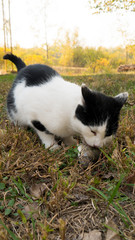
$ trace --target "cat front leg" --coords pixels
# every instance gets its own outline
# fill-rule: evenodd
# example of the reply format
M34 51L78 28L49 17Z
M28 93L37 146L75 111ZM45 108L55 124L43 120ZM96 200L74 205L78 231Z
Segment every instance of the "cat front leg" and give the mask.
M65 145L70 145L68 146L73 145L77 145L77 140L76 140L71 136L69 137L63 138L63 143L64 141Z
M45 148L49 148L53 150L60 148L59 144L58 146L56 139L55 141L55 136L47 130L43 124L40 121L34 120L31 122L40 139L41 139L41 141L45 146Z
M38 131L40 130L35 129L38 135L41 140L41 141L45 146L45 148L51 148L49 149L54 150L60 148L60 147L57 143L55 139L55 136L51 134L47 134L44 132Z

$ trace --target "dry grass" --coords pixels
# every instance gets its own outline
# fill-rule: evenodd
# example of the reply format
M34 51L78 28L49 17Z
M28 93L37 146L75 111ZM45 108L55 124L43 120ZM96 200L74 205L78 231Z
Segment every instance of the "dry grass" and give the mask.
M12 83L13 75L3 76L0 79L0 172L0 239L21 239L42 240L46 239L53 240L59 239L66 240L79 240L83 239L83 233L93 229L99 229L102 233L102 239L105 239L106 231L106 220L113 220L117 224L121 238L131 240L135 239L135 197L134 193L135 173L135 75L96 75L84 77L65 77L68 79L79 83L84 82L92 88L106 92L108 94L115 95L122 91L128 91L130 95L128 102L123 108L120 120L120 126L116 138L110 147L102 149L98 162L91 162L86 170L78 162L76 147L63 147L60 151L53 152L44 149L35 133L31 130L21 129L12 125L7 118L5 106L7 93Z

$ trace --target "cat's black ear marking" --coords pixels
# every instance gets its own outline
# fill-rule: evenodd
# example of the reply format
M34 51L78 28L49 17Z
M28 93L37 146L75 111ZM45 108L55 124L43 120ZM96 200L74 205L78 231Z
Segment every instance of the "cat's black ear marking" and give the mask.
M85 102L87 99L89 99L90 95L92 91L84 84L83 83L81 87L82 95Z
M76 118L78 118L83 124L87 125L87 114L84 107L82 105L78 105L76 109L75 114Z
M122 93L121 93L114 97L118 102L121 106L121 108L126 101L128 97L128 93L126 92Z

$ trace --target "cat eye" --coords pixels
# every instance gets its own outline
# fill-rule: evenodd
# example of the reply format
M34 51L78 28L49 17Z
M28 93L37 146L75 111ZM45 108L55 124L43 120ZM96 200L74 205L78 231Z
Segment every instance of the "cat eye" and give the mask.
M96 137L96 132L92 130L91 131Z

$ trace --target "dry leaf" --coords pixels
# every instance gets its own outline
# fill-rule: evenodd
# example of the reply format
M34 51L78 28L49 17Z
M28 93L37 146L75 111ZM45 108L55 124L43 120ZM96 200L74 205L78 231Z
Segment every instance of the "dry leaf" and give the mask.
M104 180L109 179L111 180L115 178L115 174L111 172L108 173L103 175L102 179Z
M131 139L127 136L125 137L126 141L127 144L129 149L133 151L135 151L135 147L134 143L132 143Z
M59 230L61 238L61 240L65 240L66 224L67 224L66 221L61 218L58 220L59 224Z
M77 203L83 203L89 200L89 197L81 193L76 193L72 195L69 195L69 194L65 197L69 200L71 200L76 202Z
M38 183L40 184L35 184L30 187L30 193L34 198L38 199L42 197L46 189L46 184L44 183Z
M84 233L83 240L102 240L101 233L101 232L97 230L92 230L94 231L90 231L89 233Z
M106 239L104 240L120 240L119 231L116 224L112 221L108 221L107 225L108 227L107 234L106 235Z
M6 135L7 131L4 129L0 129L0 139L4 139L2 138Z
M135 184L135 170L132 175L131 173L128 177L126 181L127 184Z
M124 185L122 189L125 190L125 189L129 191L131 191L133 189L134 192L135 180L135 171L133 172L129 174L131 175L127 176L126 180L125 178L125 184L126 182L125 187Z
M112 155L112 159L118 159L116 160L120 159L120 154L118 148L116 147L113 152Z
M32 213L32 215L35 219L36 218L38 217L38 207L39 207L37 203L33 202L32 204L26 205L24 207L24 213L27 219L28 218L29 218Z

